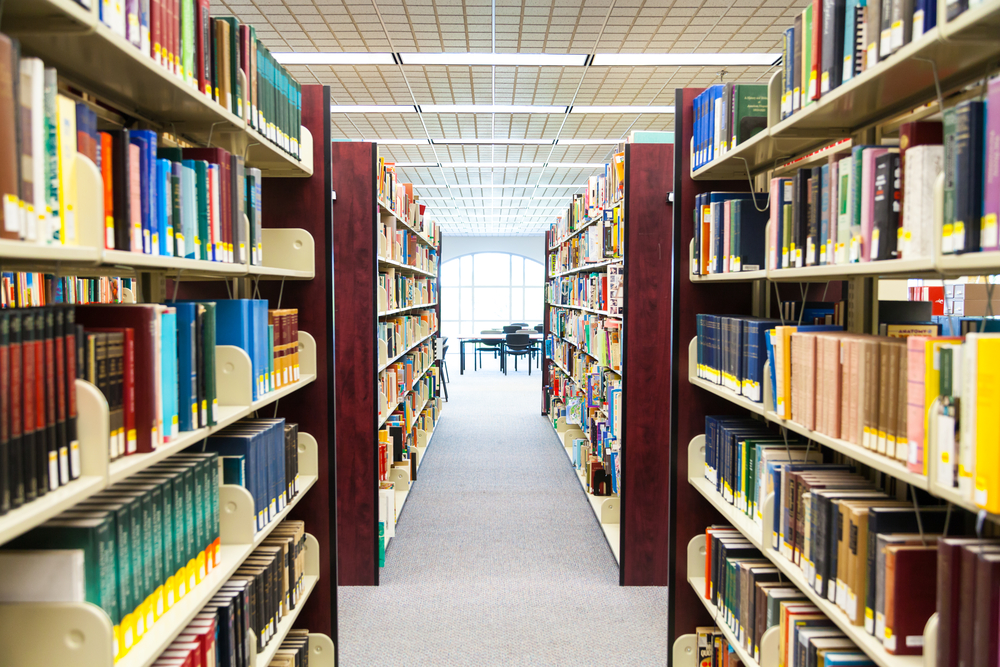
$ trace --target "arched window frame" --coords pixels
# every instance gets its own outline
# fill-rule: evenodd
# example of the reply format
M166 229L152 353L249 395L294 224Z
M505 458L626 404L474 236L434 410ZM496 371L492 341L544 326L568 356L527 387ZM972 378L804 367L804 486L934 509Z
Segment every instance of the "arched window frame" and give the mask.
M441 267L442 329L444 335L450 337L475 335L484 329L496 328L515 322L541 323L544 297L544 265L534 259L518 253L500 252L475 252L461 255L444 262ZM505 255L509 272L505 281L491 270L489 280L477 279L476 267L486 262L476 262L476 257L485 255ZM521 277L515 276L516 266L521 266ZM504 299L497 298L505 292Z

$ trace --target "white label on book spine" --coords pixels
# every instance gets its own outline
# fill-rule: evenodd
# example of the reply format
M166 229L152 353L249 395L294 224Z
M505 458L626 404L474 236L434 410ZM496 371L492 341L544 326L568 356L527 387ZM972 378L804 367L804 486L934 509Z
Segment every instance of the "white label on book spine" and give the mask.
M924 9L919 9L914 12L912 28L912 35L911 39L914 40L924 35L924 27L925 23L924 18Z
M7 232L15 232L20 234L22 231L22 218L19 205L19 199L14 195L8 194L4 196L3 202L4 230Z
M80 476L81 465L80 458L79 442L75 440L71 442L70 449L69 463L70 465L70 478L75 479Z

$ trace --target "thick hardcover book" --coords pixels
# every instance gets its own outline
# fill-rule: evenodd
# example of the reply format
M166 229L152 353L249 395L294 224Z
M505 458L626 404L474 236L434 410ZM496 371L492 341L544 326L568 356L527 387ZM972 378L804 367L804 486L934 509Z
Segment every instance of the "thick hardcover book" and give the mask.
M981 250L1000 250L1000 162L997 158L996 154L1000 141L1000 79L993 78L988 84L988 98L985 110L986 118L984 119L985 145L991 147L986 153L984 182L984 196L981 231Z
M794 43L793 47L794 65L792 68L793 85L792 98L792 112L798 111L803 105L803 98L805 94L803 87L803 80L802 71L804 66L803 47L803 42L805 38L805 27L803 19L805 13L799 13L794 18L793 31L794 29Z
M888 653L896 655L919 655L923 653L923 629L928 619L935 611L936 582L934 578L937 555L936 545L923 546L888 546L885 558L886 623L884 644Z
M842 79L842 72L844 64L843 47L845 41L841 38L845 30L845 24L846 0L822 0L822 49L820 87L821 94L825 94L839 85Z
M815 167L810 170L809 185L807 200L807 219L806 228L805 255L804 264L808 266L817 265L819 261L821 214L822 167Z
M94 328L110 325L114 328L132 328L135 341L135 375L136 452L144 453L152 452L160 437L158 426L156 399L157 394L156 379L156 305L98 305L77 306L76 313L77 321Z
M732 123L730 141L730 146L734 147L746 141L767 127L767 106L768 100L767 85L761 84L735 84L732 93Z
M809 92L810 99L817 100L821 97L820 85L824 22L823 9L824 0L813 0L811 7L812 33L812 45L810 53Z
M956 252L975 252L980 250L980 241L983 183L983 159L984 103L976 100L970 100L961 103L955 107L955 135L954 154L956 170L955 177L955 203L954 242Z
M989 553L979 555L977 564L975 606L975 617L973 637L973 658L972 667L990 667L998 662L998 627L1000 619L1000 554Z
M880 61L880 45L882 25L882 12L883 0L873 0L866 4L867 14L865 25L865 70L873 68Z
M802 268L806 254L805 242L808 236L810 191L811 186L810 179L811 174L809 169L799 169L794 176L792 199L792 219L790 229L789 258L788 267Z
M859 20L858 10L863 8L859 6L859 0L845 0L844 23L842 46L842 63L840 83L845 83L854 77L856 65L862 54L857 50L857 31L863 22Z
M0 238L17 240L21 237L21 217L18 206L20 187L18 141L19 128L18 123L19 114L12 113L15 106L19 63L17 43L5 35L0 35L0 100L9 111L0 117L0 177Z
M898 155L893 153L886 153L876 158L875 163L873 221L869 261L890 259L895 255L896 245L896 231L898 227L898 197L899 191L897 187L899 166Z
M907 151L917 146L930 145L943 145L943 124L938 121L918 121L904 124L900 126L899 165L901 174L906 178L906 157ZM905 211L905 196L901 196L899 202L900 210L899 214L902 221Z

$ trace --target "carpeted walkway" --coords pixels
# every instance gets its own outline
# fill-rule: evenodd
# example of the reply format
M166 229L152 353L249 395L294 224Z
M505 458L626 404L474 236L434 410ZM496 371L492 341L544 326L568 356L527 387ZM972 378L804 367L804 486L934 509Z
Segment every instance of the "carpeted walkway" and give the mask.
M547 421L540 414L540 376L483 370L459 376L457 357L451 364L450 397L402 513L380 575L381 587L341 587L339 593L340 666L345 667L440 665L512 666L517 665L601 666L664 665L667 659L666 628L667 589L618 587L618 567L567 458Z

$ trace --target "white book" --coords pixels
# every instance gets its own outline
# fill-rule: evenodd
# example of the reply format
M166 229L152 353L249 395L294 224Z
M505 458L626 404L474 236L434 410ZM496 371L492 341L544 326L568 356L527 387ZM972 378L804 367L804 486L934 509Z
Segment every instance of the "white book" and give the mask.
M85 554L81 549L49 550L0 550L0 603L27 602L86 602Z
M101 0L101 20L106 25L116 34L126 39L126 17L124 4L124 0Z
M31 205L25 207L25 238L30 241L45 242L47 225L46 206L46 135L44 107L45 68L43 61L37 58L21 58L21 95L32 110L30 128L30 156L22 155L22 169L31 174Z
M210 239L206 241L208 244L209 251L206 258L212 261L223 261L223 245L221 239L221 235L220 214L221 210L220 187L220 169L218 165L209 165L211 196L211 217L210 222L211 228Z
M903 259L931 257L933 251L934 183L943 169L944 149L939 145L922 145L909 148L906 153L903 199L903 237L902 241Z

